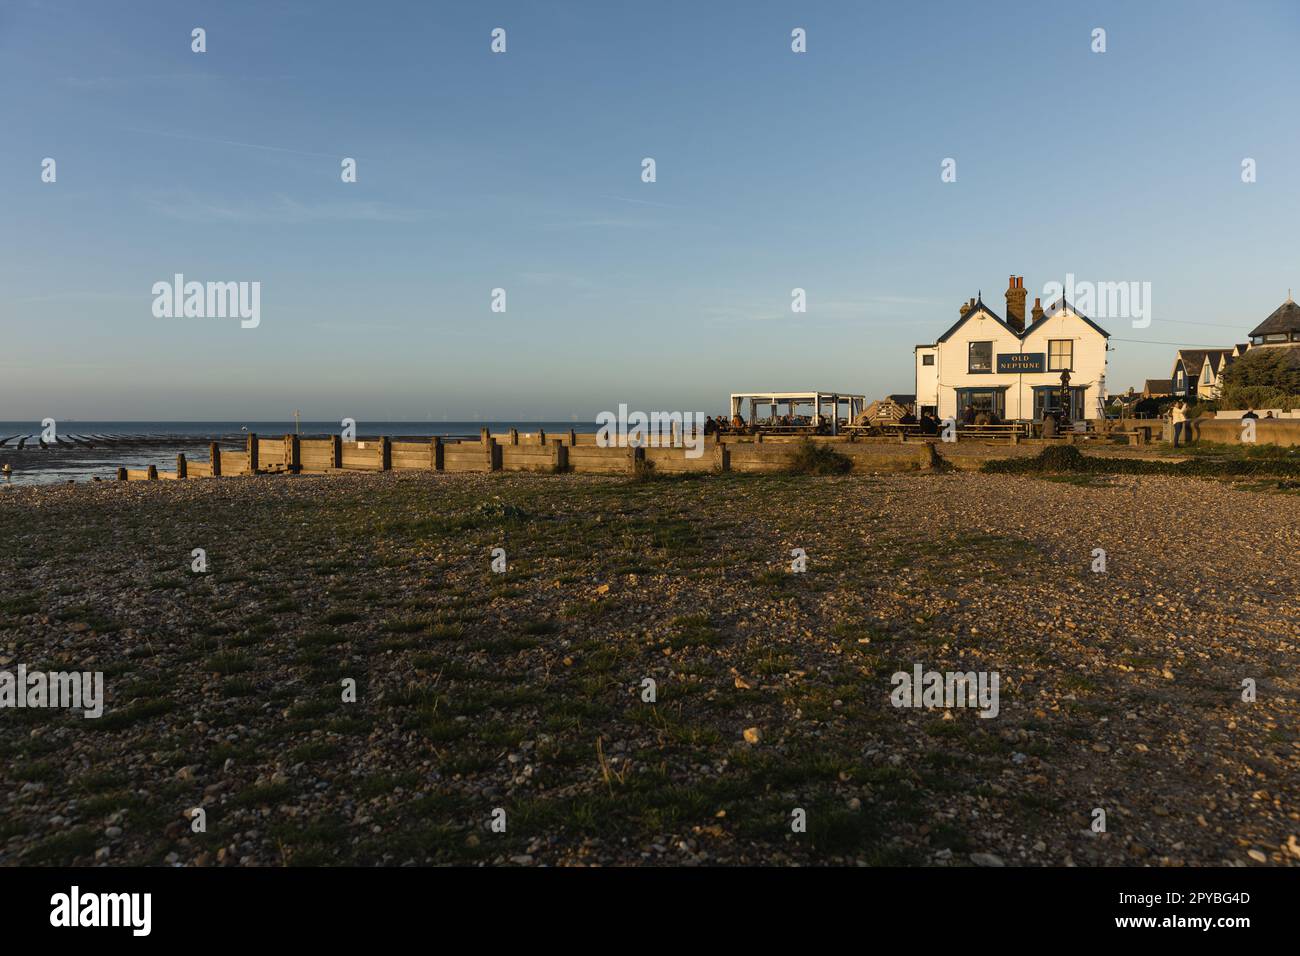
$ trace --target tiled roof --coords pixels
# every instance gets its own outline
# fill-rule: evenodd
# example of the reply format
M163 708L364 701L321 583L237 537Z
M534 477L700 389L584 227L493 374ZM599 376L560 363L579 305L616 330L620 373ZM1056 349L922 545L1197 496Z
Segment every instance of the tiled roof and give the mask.
M1253 337L1281 333L1300 332L1300 306L1289 295L1286 301L1249 334Z

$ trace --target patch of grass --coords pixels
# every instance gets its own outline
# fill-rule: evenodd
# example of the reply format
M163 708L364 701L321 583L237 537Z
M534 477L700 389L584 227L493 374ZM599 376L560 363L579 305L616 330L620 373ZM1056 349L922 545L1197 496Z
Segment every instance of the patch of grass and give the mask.
M344 610L339 610L328 613L322 620L324 624L332 626L342 625L357 622L361 620L361 615L356 612Z
M111 732L123 729L133 724L170 713L176 706L168 699L136 701L123 708L107 711L99 718L87 723L96 730Z
M832 475L847 474L852 468L852 460L828 444L815 442L808 438L803 438L797 443L785 469L787 474L796 475Z
M90 827L78 827L69 831L46 838L26 852L23 857L23 863L31 865L70 865L78 859L92 856L100 838L98 831Z
M206 661L204 666L208 670L223 676L245 672L253 668L253 661L246 655L235 652L228 652L215 655Z
M1300 478L1300 456L1276 455L1251 456L1243 453L1228 457L1192 457L1180 462L1086 456L1074 445L1054 445L1043 449L1038 456L987 461L982 466L983 472L998 474L1109 474L1158 475L1215 478L1252 477L1272 476Z
M288 757L293 763L304 762L311 762L325 759L336 756L342 749L339 744L327 741L313 741L292 749L288 753Z

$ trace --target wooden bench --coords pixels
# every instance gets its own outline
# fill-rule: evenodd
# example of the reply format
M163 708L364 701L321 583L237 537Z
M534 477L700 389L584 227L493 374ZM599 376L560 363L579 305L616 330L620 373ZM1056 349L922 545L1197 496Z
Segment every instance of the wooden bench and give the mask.
M1016 444L1021 437L1025 436L1027 429L1025 424L1019 423L1006 423L1008 424L964 425L958 425L957 430L959 440L962 435L970 437L1006 438L1009 444Z

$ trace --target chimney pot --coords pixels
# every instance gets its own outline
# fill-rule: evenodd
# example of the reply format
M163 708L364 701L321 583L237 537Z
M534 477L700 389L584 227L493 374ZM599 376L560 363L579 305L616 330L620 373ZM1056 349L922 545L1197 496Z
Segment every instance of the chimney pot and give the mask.
M1009 287L1006 293L1007 310L1006 308L1007 325L1019 334L1025 330L1025 304L1027 294L1023 288L1023 277L1012 275L1009 279Z

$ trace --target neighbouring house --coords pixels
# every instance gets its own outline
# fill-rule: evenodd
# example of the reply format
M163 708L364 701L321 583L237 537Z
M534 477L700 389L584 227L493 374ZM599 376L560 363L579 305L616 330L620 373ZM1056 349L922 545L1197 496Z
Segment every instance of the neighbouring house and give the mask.
M1286 346L1300 346L1300 308L1288 292L1287 300L1250 333L1251 345L1255 347Z
M1221 394L1220 380L1225 369L1251 349L1265 347L1300 347L1300 307L1288 293L1287 300L1272 313L1250 333L1250 341L1229 347L1181 349L1176 355L1172 373L1172 395L1191 402L1215 399Z
M1146 379L1141 395L1142 399L1159 399L1173 397L1173 381L1169 379Z
M1234 353L1234 348L1211 348L1207 349L1181 349L1177 352L1172 373L1173 395L1189 402L1212 399L1218 392L1218 374L1224 366L1224 359Z
M1144 400L1144 395L1138 392L1131 386L1125 393L1111 394L1107 401L1107 411L1112 414L1127 414L1139 403Z
M1000 316L976 297L959 306L959 319L933 343L915 346L916 402L918 415L930 410L941 419L952 417L962 420L968 411L993 413L1001 420L1038 421L1059 408L1062 370L1069 370L1071 377L1068 395L1070 418L1077 421L1101 416L1106 394L1105 382L1109 334L1063 298L1044 310L1038 298L1026 325L1026 293L1021 276L1011 276L1006 294L1006 319Z

